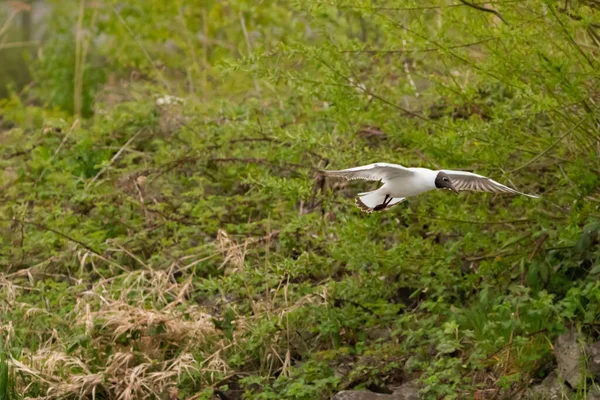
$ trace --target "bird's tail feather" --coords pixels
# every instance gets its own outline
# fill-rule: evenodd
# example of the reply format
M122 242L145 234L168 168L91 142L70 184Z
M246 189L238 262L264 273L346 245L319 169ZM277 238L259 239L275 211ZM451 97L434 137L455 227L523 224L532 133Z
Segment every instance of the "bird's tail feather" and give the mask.
M387 209L399 203L406 198L393 198L386 207L380 207L384 202L387 196L378 190L370 192L362 193L361 192L355 200L356 204L361 210L365 212L370 213L374 211L382 211Z

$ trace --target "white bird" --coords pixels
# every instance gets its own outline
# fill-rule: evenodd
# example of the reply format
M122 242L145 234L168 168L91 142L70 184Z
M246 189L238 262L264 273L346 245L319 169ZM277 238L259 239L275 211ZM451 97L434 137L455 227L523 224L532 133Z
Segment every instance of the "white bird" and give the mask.
M389 208L403 201L408 197L415 196L434 189L449 189L456 193L463 191L519 194L529 197L538 198L537 196L521 193L484 176L464 171L444 170L433 170L425 168L408 168L397 164L383 163L376 163L358 167L334 171L323 170L324 175L332 177L343 177L349 180L360 179L374 181L381 181L384 185L374 191L359 194L355 201L358 207L365 212L381 211Z

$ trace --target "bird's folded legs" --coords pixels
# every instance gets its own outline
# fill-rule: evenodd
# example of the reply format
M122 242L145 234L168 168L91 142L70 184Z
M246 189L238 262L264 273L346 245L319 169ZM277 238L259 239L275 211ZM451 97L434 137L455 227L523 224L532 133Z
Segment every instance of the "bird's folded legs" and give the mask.
M382 204L380 204L373 208L374 211L385 209L393 199L389 194L386 194L386 196Z

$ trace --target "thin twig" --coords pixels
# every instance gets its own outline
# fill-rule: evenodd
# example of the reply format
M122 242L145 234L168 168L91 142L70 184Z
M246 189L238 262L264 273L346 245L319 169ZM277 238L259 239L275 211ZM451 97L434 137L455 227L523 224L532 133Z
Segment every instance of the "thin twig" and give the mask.
M428 118L404 108L368 90L365 86L353 84L353 81L348 77L344 75L331 66L321 58L315 56L315 58L334 73L348 82L352 84L352 86L362 91L363 93L397 109L410 116L426 121L443 128L446 129L446 127L429 119Z
M347 299L341 298L331 298L334 302L333 306L337 308L339 307L343 307L346 303L349 304L353 305L375 316L375 312L367 307L355 301Z
M80 0L80 5L79 9L76 30L75 51L74 94L74 114L76 118L80 118L82 108L83 72L83 67L84 61L82 55L83 21L85 10L85 0Z
M100 170L96 175L85 187L86 191L90 186L92 186L97 179L110 167L123 152L128 145L132 143L135 139L144 129L140 129L123 145L111 159L108 165L107 165Z
M458 55L458 54L451 52L449 48L445 47L439 43L422 34L419 33L409 28L403 24L396 21L388 16L380 13L376 14L382 18L386 19L399 28L404 30L438 47L442 50L446 50L450 55L464 63L472 68L501 82L511 87L516 87L516 85L510 82L503 80L501 76L497 76L486 69L478 66L467 59Z
M370 54L383 53L389 54L400 53L400 54L407 53L435 52L440 50L439 46L438 48L416 49L406 49L390 50L376 49L368 50L370 49L356 50L342 50L341 53L366 53ZM456 45L447 47L447 49L454 49L474 46L494 40L499 39L496 37L489 38L474 42L460 45Z
M4 43L0 44L0 50L11 48L34 46L36 46L40 44L40 42L38 41L20 41L16 42Z
M456 223L478 224L485 225L499 225L510 224L529 223L536 222L536 220L524 218L525 219L520 219L501 221L485 221L465 220L455 219L440 217L436 217L428 215L422 214L413 213L409 213L408 215L417 216L415 217L430 219L439 220Z
M146 49L142 44L137 38L134 33L118 11L117 10L116 6L113 6L113 11L119 20L124 26L135 42L142 51L152 67L158 75L162 81L165 87L170 91L170 86L167 80L160 69L159 69L157 65L153 60Z
M480 11L491 13L498 17L499 19L507 25L509 25L503 17L499 12L493 9L487 8L479 5L475 3L470 3L465 0L458 0L465 5Z
M392 11L413 11L430 10L450 8L459 7L465 6L465 4L453 4L443 5L433 6L435 5L427 6L403 7L379 7L371 6L373 7L359 6L337 6L336 4L321 2L314 2L317 4L335 6L340 9L356 9ZM487 1L479 3L473 3L474 5L485 4L502 4L513 3L523 1L521 0L508 0L504 1L493 2Z
M119 250L125 253L140 264L147 269L149 269L151 268L138 257L125 248L117 244L115 244L116 248L117 246ZM109 250L116 250L114 249L106 249Z
M208 53L209 45L208 41L202 41L202 97L205 102L207 98L208 76ZM202 7L202 21L203 37L208 37L208 22L207 11L206 7Z
M469 257L465 257L465 260L472 262L475 261L481 261L486 259L490 259L492 258L510 256L520 254L519 252L514 252L502 251L500 252L492 253L479 256Z
M265 136L261 137L252 137L236 139L233 139L226 142L228 144L244 143L253 142L268 142L277 144L278 146L291 147L293 146L288 143L282 142L281 140ZM315 152L310 150L304 150L304 153L308 154L321 160L326 160L326 158ZM205 148L212 150L221 148L222 146L221 144L212 145Z
M59 231L49 227L43 224L27 220L16 220L12 219L0 218L0 221L12 222L17 221L23 224L34 226L42 230L48 231L53 233L63 238L84 248L94 254L100 257L104 258L100 253L100 252L83 242L70 236Z
M524 164L514 169L509 171L509 173L513 173L525 168L530 165L537 160L542 157L551 150L576 129L587 119L584 117L574 126L561 136L553 143L547 148L536 156Z
M239 15L241 27L243 32L247 47L248 51L248 56L252 56L252 47L251 42L248 31L247 30L244 17L242 12L240 11ZM256 91L260 94L260 88L257 80L256 77L253 77L255 87Z
M48 164L51 164L54 159L58 154L62 148L65 144L72 133L79 125L79 119L75 119L75 120L71 126L67 131L61 142L51 157L48 162ZM48 168L49 167L45 167L42 171L39 176L36 180L36 185L40 182Z
M1 28L0 26L0 37L7 31L10 26L11 23L14 18L20 11L21 10L14 10L9 16L5 22Z
M86 37L82 35L82 40L80 58L80 69L78 78L79 86L79 114L82 110L83 104L83 99L82 95L83 91L83 80L85 69L85 65L90 45L92 38L90 34ZM93 10L91 20L86 29L93 29L96 23L98 12L99 7L93 7Z
M554 7L550 4L546 5L550 11L561 27L564 33L568 40L575 48L584 58L593 69L595 69L595 65L589 57L577 44L574 39L573 39L564 25L562 21L556 13Z
M537 254L538 254L544 243L547 240L548 236L547 234L543 234L538 240L534 249L534 250L530 255L528 259L528 260L530 263Z
M267 165L275 167L286 170L294 171L299 168L306 169L310 169L314 171L322 171L318 168L314 167L310 165L304 165L292 163L284 163L280 164L266 160L262 159L252 158L235 158L209 158L208 161L217 162L243 162L250 163Z
M498 354L508 346L510 344L506 344L501 346L495 351L489 355L483 360L481 361L485 362L488 361ZM522 336L526 338L531 338L538 335L542 333L548 332L548 328L545 328L534 332L523 335ZM475 371L472 370L470 371L465 371L461 376L461 380Z
M73 131L79 125L79 121L77 118L72 125L66 133L63 139L55 151L51 159L57 155L60 151L70 136Z

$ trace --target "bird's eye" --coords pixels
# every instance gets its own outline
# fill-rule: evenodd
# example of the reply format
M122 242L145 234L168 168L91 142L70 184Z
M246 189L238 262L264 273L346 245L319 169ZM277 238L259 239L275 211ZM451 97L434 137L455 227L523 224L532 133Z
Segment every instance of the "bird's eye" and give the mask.
M448 181L448 178L444 177L443 180L444 181Z

